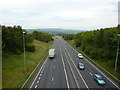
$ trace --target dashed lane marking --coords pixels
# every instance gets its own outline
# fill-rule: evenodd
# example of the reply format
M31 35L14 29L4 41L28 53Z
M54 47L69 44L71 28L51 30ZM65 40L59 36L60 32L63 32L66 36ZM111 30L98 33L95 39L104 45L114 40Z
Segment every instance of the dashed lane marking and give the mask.
M37 88L37 85L34 87Z
M54 81L54 75L52 78L52 81Z
M55 82L52 84L55 85Z
M39 83L39 81L36 82Z
M55 65L54 68L55 70Z
M41 70L44 71L44 68Z
M42 76L42 74L39 75Z
M43 71L40 72L43 73Z
M93 75L91 74L93 73L89 72L91 76Z
M84 59L89 63L95 68L96 68L97 72L98 71L105 77L113 84L119 89L120 89L110 78L106 77L107 76L103 73L96 67L89 61L90 60ZM68 44L72 49L78 53L80 53L78 51ZM89 58L89 59L100 67L102 68L102 67ZM106 71L104 68L102 69ZM113 76L113 75L112 74L112 76Z
M66 79L68 90L69 90L70 87L69 84L67 75L64 62L62 52L60 45L61 44L59 44L61 55L63 66L64 67L64 71Z
M36 76L34 80L31 85L29 90L30 90L38 77L38 76L40 73L43 67L43 64L44 66L48 58L49 57L47 57L44 62Z

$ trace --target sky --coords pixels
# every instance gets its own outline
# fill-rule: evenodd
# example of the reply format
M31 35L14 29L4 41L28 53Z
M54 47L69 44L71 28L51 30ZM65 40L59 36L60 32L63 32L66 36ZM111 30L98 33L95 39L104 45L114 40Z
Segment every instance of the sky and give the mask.
M118 24L118 4L119 0L0 0L0 24L2 25L11 26L18 25L23 26L21 27L25 29L45 28L61 28L68 29L87 30L93 30L103 28L112 27L116 27Z

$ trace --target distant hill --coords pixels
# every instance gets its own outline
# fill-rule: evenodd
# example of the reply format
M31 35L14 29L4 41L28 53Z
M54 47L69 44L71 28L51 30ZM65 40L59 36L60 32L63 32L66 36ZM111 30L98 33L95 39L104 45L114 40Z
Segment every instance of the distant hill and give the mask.
M39 29L25 29L28 33L32 33L34 31L39 31L52 34L75 34L79 32L85 32L87 30L77 30L69 29L55 28L43 28Z

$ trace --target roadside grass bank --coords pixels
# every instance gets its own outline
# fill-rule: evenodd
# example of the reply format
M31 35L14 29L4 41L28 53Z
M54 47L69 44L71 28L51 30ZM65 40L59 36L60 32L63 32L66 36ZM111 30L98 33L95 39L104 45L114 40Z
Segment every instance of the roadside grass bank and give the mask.
M88 55L83 51L82 51L80 47L76 48L78 47L75 47L75 45L74 40L65 40L78 51L82 53L83 55L88 56L92 59L95 63L93 63L90 59L86 57L87 59L97 67L106 74L106 76L112 79L113 80L120 86L120 81L117 80L110 75L101 68L99 67L95 64L96 63L112 74L113 75L120 80L120 73L118 72L115 73L114 70L113 66L115 65L112 63L115 63L114 60L109 61L109 60L106 61L105 59L103 62L103 59L101 63L101 60L96 60L90 57L92 56ZM118 70L119 69L120 69L119 67L118 69L117 67L117 72Z
M23 54L19 55L16 55L11 53L3 52L2 65L2 88L21 88L21 87L26 80L29 76L36 66L47 53L47 52L52 44L53 43L52 41L48 43L46 43L36 40L34 40L34 41L33 45L34 44L36 49L35 52L26 52L26 73L24 73L24 59Z

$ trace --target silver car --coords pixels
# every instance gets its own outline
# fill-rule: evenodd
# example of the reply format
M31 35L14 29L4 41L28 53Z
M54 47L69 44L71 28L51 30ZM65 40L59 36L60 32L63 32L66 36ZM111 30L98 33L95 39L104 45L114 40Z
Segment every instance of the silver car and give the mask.
M82 63L78 63L78 67L80 70L84 70L85 69L85 65Z

